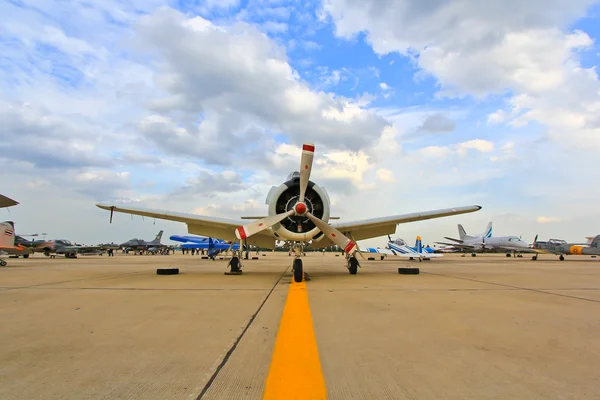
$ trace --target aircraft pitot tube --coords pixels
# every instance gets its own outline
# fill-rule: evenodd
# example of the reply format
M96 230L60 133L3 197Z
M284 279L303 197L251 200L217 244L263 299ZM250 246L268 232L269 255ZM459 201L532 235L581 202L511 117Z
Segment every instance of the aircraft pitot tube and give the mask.
M358 250L356 243L328 224L329 216L329 198L325 190L310 181L312 167L315 148L313 144L303 144L300 171L291 174L286 182L278 187L273 187L269 193L267 200L269 207L269 216L239 227L235 231L236 237L241 240L256 234L271 227L277 236L296 241L322 240L324 236L341 248L348 254L352 254Z

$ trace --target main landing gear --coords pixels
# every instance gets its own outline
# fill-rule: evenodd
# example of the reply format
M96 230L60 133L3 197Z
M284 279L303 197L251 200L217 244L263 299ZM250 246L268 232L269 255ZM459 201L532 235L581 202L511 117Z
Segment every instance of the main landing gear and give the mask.
M351 256L349 256L347 260L347 267L349 271L349 273L353 275L357 274L359 263L355 256L353 255Z
M294 282L302 282L305 277L303 269L303 265L301 257L304 254L302 246L299 244L295 244L292 250L294 254L294 258L292 266L293 278Z

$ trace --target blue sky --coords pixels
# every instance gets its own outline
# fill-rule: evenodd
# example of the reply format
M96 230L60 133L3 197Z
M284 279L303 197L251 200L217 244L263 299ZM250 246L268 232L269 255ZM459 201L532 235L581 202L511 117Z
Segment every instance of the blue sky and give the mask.
M154 235L155 225L125 217L117 231L105 223L104 213L92 207L96 201L119 201L152 207L232 217L265 213L264 199L271 185L278 185L298 161L290 148L308 140L317 143L315 179L327 186L339 216L354 219L476 203L485 208L473 215L401 226L396 233L407 239L417 234L432 242L454 232L459 221L477 231L493 219L496 234L556 236L574 240L593 234L599 216L593 204L599 190L590 185L585 173L592 169L600 142L600 84L597 76L600 5L591 0L514 3L510 7L498 0L481 9L476 1L439 2L427 9L418 1L400 0L384 8L377 0L291 2L270 0L161 2L157 1L4 2L0 7L1 14L11 16L0 22L0 121L7 132L1 164L7 178L1 191L23 203L10 212L24 230L54 231L54 235L90 242ZM185 225L165 223L169 234L185 233Z

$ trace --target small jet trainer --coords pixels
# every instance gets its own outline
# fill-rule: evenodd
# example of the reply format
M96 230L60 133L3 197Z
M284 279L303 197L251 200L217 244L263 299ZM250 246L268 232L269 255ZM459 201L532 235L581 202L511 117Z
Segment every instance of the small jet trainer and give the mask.
M440 242L435 242L439 244L451 246L465 250L471 250L472 256L476 256L476 252L483 252L489 250L506 250L509 258L511 253L531 252L530 246L520 238L516 236L512 236L492 237L492 222L489 223L485 231L481 234L474 236L469 236L461 224L458 224L458 230L460 239L456 239L449 237L443 237L454 243Z
M127 251L133 250L140 253L144 251L151 252L155 252L159 249L168 246L161 243L161 239L163 234L163 230L160 230L153 241L146 241L142 239L134 238L127 241L121 244L119 246Z
M224 240L201 236L189 236L173 235L168 239L185 243L180 246L184 249L200 249L207 250L208 256L214 259L215 256L224 251L232 250L237 251L239 250L239 243L232 243Z
M276 240L289 242L294 250L293 271L294 281L301 282L304 277L302 260L303 246L309 243L314 248L323 248L334 244L343 249L346 259L346 266L351 274L357 274L359 263L355 255L358 248L356 241L395 233L398 224L479 211L481 207L476 205L399 215L349 222L343 222L328 224L330 217L330 201L326 190L310 180L315 148L313 144L304 144L302 148L300 170L289 175L284 183L279 186L273 186L267 196L268 216L241 226L237 220L166 211L117 206L112 204L96 204L100 208L111 211L111 222L113 211L187 223L189 233L213 237L225 240L233 240L237 238L240 242L264 248L274 249ZM228 264L231 268L230 274L241 274L239 256L234 256Z
M559 260L563 261L565 255L600 255L600 234L592 238L589 243L583 244L568 243L564 240L556 239L550 239L546 242L537 241L538 236L536 234L532 247L536 253L549 253L559 255ZM532 257L533 260L537 260L539 254L537 254Z
M15 245L15 236L14 223L11 221L7 221L0 223L0 252L2 252L13 255L28 255L34 252L30 248L24 247L20 245ZM7 262L0 258L0 266L6 266Z
M442 255L433 253L425 250L422 245L422 241L420 236L416 236L416 242L415 247L409 246L404 240L399 238L393 241L388 235L389 240L386 247L382 249L380 248L367 248L365 252L372 253L380 253L387 256L391 255L406 258L410 260L417 259L421 262L423 260L428 260L431 258L437 258L442 257Z

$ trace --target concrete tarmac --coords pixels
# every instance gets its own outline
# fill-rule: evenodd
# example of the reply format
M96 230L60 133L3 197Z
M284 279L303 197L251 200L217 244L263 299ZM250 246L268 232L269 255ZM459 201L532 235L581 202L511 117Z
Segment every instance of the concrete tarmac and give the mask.
M399 260L363 261L357 275L349 275L340 256L309 253L303 264L310 277L305 286L328 399L600 399L600 261L575 255L562 262L554 256L541 256L538 261L485 254L474 258L448 254L442 258L424 262ZM224 276L226 261L203 260L192 255L148 256L81 256L77 259L35 257L28 259L7 259L9 265L0 269L0 399L263 399L276 343L284 340L278 332L291 283L291 258L285 253L268 253L257 260L246 260L242 276ZM156 276L156 267L180 267L180 275ZM396 268L409 265L421 268L421 275L399 275ZM303 341L296 342L276 346L278 352L297 351Z

